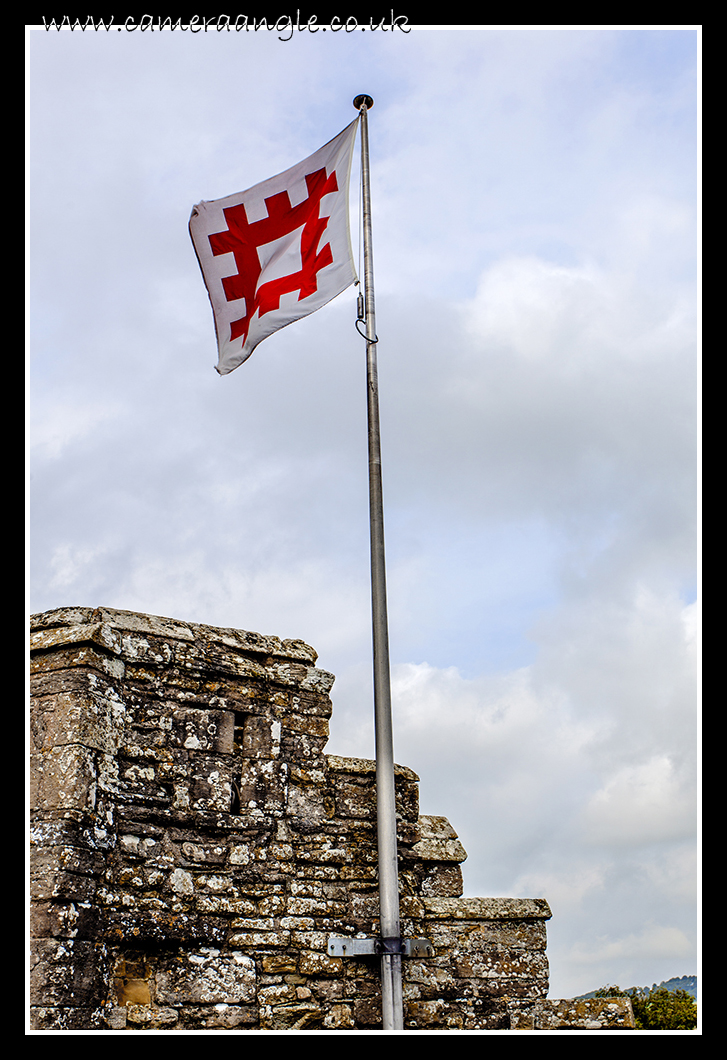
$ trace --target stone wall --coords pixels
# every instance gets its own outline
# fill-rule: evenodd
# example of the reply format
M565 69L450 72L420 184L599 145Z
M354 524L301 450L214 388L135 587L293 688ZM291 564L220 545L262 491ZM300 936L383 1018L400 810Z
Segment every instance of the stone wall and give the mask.
M109 609L66 608L34 616L31 640L32 842L32 1027L39 1029L374 1029L380 1026L379 958L328 956L329 937L378 937L374 762L326 755L332 675L315 667L316 653L302 642ZM545 923L551 913L544 899L462 898L461 863L467 855L446 818L419 815L417 774L399 765L396 772L402 935L432 940L434 957L403 960L405 1027L413 1029L498 1029L572 1025L546 1001L548 982ZM595 1023L594 1009L577 1016L599 1026L630 1025L622 999L618 1013Z

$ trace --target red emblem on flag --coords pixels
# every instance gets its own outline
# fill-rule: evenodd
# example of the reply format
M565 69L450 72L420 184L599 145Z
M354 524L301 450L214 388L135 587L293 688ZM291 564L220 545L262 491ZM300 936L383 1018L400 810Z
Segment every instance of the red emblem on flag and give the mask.
M233 252L238 272L221 280L228 301L245 298L246 316L231 322L231 338L247 337L250 322L257 309L260 317L279 308L281 295L298 290L300 299L312 294L317 290L317 273L334 260L329 242L318 252L318 245L328 223L328 217L319 218L319 206L322 195L338 190L335 171L328 177L324 168L305 177L308 190L308 198L296 206L291 206L289 194L285 191L265 199L269 217L256 222L248 222L244 203L223 210L229 231L211 234L208 238L214 255ZM291 235L300 239L301 270L260 284L263 268L257 248Z

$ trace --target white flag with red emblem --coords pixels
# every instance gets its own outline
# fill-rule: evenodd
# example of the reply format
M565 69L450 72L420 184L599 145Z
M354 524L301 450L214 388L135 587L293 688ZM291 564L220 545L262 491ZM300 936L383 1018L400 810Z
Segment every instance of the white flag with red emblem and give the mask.
M286 171L243 192L217 200L200 203L193 208L189 229L213 309L218 345L217 371L222 375L230 373L250 356L257 345L272 333L322 307L357 280L350 242L348 196L349 179L358 117L345 130L309 158Z

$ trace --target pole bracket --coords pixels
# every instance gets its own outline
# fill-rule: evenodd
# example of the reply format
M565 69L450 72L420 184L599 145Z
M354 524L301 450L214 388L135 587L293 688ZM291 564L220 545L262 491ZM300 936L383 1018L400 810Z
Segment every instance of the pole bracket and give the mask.
M428 939L420 938L411 939L393 938L364 939L359 938L329 937L327 950L328 956L346 957L363 956L380 956L388 954L398 955L411 958L429 958L435 955L434 946Z

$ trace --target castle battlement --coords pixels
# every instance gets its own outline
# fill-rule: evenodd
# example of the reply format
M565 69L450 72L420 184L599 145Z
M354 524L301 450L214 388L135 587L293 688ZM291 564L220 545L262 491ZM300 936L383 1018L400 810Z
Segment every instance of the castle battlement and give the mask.
M78 607L33 616L31 637L32 855L33 1028L40 1029L375 1029L382 1024L378 958L328 956L329 937L379 936L374 762L326 755L333 675L316 667L317 653L303 642L106 608ZM410 768L396 766L396 784L402 935L430 939L434 956L403 959L405 1027L424 1030L634 1026L629 1003L620 998L583 1003L549 1002L545 923L552 913L544 899L464 898L461 868L467 855L447 818L419 814L418 777Z

